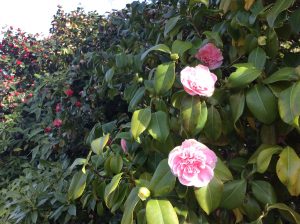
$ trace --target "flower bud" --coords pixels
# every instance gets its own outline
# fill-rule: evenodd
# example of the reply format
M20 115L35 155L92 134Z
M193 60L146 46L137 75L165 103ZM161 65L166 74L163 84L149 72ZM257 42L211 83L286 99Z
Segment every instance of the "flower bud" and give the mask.
M266 45L266 41L267 37L265 36L262 36L258 37L258 45L262 46Z
M149 197L151 193L150 193L149 189L145 187L141 187L139 190L138 195L141 200L144 201Z
M179 56L176 52L175 54L171 54L171 60L176 61L179 59Z

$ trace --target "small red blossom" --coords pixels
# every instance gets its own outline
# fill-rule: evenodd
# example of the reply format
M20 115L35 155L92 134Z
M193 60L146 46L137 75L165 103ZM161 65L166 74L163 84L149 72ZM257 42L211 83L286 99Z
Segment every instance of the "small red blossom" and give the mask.
M72 89L68 89L63 92L69 97L73 96L74 92Z
M55 119L53 122L53 126L58 128L62 126L62 120L60 119Z
M52 130L52 128L50 127L46 127L44 130L45 133L50 133Z
M19 65L23 64L22 63L22 61L18 60L16 60L16 64Z
M75 104L76 107L80 108L82 105L83 104L79 101L76 101Z
M31 94L30 92L27 97L30 98L33 96L32 92Z
M57 103L55 109L56 113L57 113L61 112L62 108L61 103Z

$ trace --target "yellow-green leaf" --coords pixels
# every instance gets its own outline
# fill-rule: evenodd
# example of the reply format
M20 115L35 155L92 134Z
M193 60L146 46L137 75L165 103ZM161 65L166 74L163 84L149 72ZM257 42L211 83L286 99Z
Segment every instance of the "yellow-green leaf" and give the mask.
M276 172L279 179L287 188L289 192L292 196L299 196L300 194L300 159L292 147L287 147L280 153L279 157L280 157L277 163L276 168Z

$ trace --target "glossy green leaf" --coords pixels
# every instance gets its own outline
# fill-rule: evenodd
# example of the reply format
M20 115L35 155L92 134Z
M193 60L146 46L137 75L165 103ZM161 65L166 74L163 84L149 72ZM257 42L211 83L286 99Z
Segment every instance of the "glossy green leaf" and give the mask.
M223 194L220 206L224 208L231 209L237 208L238 207L242 205L245 196L247 185L247 184L246 180L242 179L240 180L235 180L225 183L224 186Z
M134 111L136 107L140 102L142 99L145 93L145 87L140 87L135 93L129 104L128 108L128 112L129 110L130 112Z
M220 203L222 197L223 189L223 184L221 180L216 177L214 177L207 186L201 188L197 188L194 190L196 198L200 206L208 215L218 207Z
M123 173L118 173L120 174L115 175L112 179L110 183L106 186L104 194L104 200L107 206L108 208L109 206L109 198L111 194L115 191L120 183L120 182L122 178Z
M279 44L280 46L279 40L277 34L274 29L270 29L267 33L267 38L266 51L267 55L272 58L276 57L278 53L279 49Z
M175 63L173 62L169 62L160 65L157 67L154 78L154 87L155 91L158 95L162 95L164 94L171 89L174 83L175 79Z
M264 80L262 81L266 84L269 84L281 81L295 81L300 79L300 78L297 74L295 68L287 67L285 67L280 69Z
M300 115L300 81L298 81L298 82L292 85L292 86L285 90L280 93L278 101L279 113L281 118L285 123L293 125L295 119Z
M220 9L224 12L222 13L226 13L228 10L231 4L232 0L221 0L219 7L219 9Z
M267 57L265 52L262 48L258 47L251 51L251 52L248 58L248 62L253 64L257 69L262 70L264 68L266 61Z
M276 2L268 13L267 16L267 21L270 27L274 27L274 23L278 15L283 11L287 9L293 4L295 0L287 0L281 1L283 0L277 0Z
M139 189L138 187L134 187L131 191L126 201L125 202L124 207L124 211L123 216L121 222L121 224L133 224L133 213L136 206L140 200L139 196L138 198L138 193Z
M165 159L161 161L156 169L150 182L150 183L149 187L153 196L162 196L167 194L173 190L175 186L176 178L172 173L168 164L168 160L166 159Z
M243 211L249 220L252 221L256 220L260 216L262 212L259 204L254 198L247 196L244 201L242 206L241 207Z
M277 199L274 189L271 184L265 181L257 180L251 182L251 186L252 192L255 198L264 205L268 204L272 204L276 203Z
M298 10L293 11L289 19L290 24L293 31L295 33L299 34L300 30L299 22L300 20L300 8L296 9Z
M75 173L71 181L68 191L68 197L70 200L74 200L80 197L84 191L84 190L86 186L86 180L87 176L81 171L77 171L79 172Z
M107 143L109 139L110 135L108 134L104 136L99 138L92 141L91 146L92 149L94 153L98 155L103 152L103 150Z
M146 209L146 215L147 223L150 224L179 224L179 221L176 213L170 201L166 200L156 200L152 199L147 202Z
M152 51L160 51L162 52L171 54L171 51L169 47L164 44L159 44L157 45L156 45L152 47L146 51L141 55L141 60L144 60L148 54Z
M219 113L217 109L213 106L211 106L208 110L208 115L204 130L206 136L211 139L213 140L217 140L221 135L222 131L222 121Z
M149 108L144 108L146 109L141 109L134 112L131 121L131 132L134 139L137 139L139 136L141 134L146 130L151 120L151 109Z
M181 114L182 124L184 129L189 135L194 136L198 134L203 128L207 120L208 113L205 101L201 102L201 99L197 96L185 96L181 101Z
M173 55L175 53L179 55L180 57L181 59L182 57L185 52L193 47L192 43L190 42L178 40L175 40L172 45L172 51Z
M287 188L289 192L292 196L299 196L300 194L300 159L292 147L285 147L278 157L280 157L277 163L276 168L276 172L279 179Z
M228 168L223 162L220 158L218 158L216 166L214 170L214 172L217 178L224 182L228 181L233 180L233 178L232 174Z
M279 146L272 146L272 147L264 149L264 150L260 152L257 158L256 165L257 163L257 171L260 173L264 173L267 169L269 165L273 155L278 153L283 149Z
M257 84L247 91L246 96L246 98L247 106L256 119L257 119L261 122L266 124L270 124L275 121L276 118L278 113L277 110L277 102L276 98L272 93L267 87L263 85Z
M289 213L291 217L296 224L300 223L300 214L295 211L285 204L281 203L278 203L271 205L267 207L267 211L269 211L273 209L278 209L285 212Z
M243 91L241 91L235 94L231 94L229 98L230 106L232 114L232 116L234 120L234 126L236 123L242 115L244 111L245 103L245 95Z
M165 25L164 34L165 38L169 32L172 31L172 30L176 25L180 18L180 16L175 16L177 17L173 17L168 20Z
M153 138L161 142L165 142L169 134L170 130L169 126L168 117L166 113L162 111L157 111L159 112L152 113L150 123L148 127L148 131Z
M257 69L250 64L236 64L235 67L237 67L237 70L230 75L228 79L228 87L232 88L236 88L243 87L248 84L249 84L255 80L261 75L261 71Z
M111 84L111 82L113 77L115 73L115 69L114 68L110 68L105 74L105 80L110 86Z

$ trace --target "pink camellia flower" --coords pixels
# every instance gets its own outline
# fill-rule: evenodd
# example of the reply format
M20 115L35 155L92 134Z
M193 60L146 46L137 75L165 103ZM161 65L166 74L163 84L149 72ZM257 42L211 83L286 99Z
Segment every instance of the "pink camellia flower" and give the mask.
M61 103L57 103L55 109L56 113L57 113L61 112L62 108Z
M53 122L53 126L58 128L62 126L62 120L60 119L55 119Z
M72 89L68 89L63 92L69 97L73 96L74 92Z
M195 67L187 67L182 70L180 74L181 82L183 85L184 89L188 94L193 95L207 96L208 97L212 96L215 88L214 86L216 81L217 81L217 77L215 74L211 73L208 67L201 65L199 65Z
M219 48L217 48L214 44L210 43L208 43L203 46L203 47L200 48L195 56L198 60L199 60L206 66L213 70L221 66L223 59L222 53Z
M121 147L124 153L127 153L127 147L126 140L125 139L121 139Z
M168 161L172 174L178 177L180 183L186 186L190 186L201 187L207 186L212 179L214 175L214 170L217 161L217 157L213 151L203 144L199 142L194 139L186 139L181 145L176 147L169 153Z

